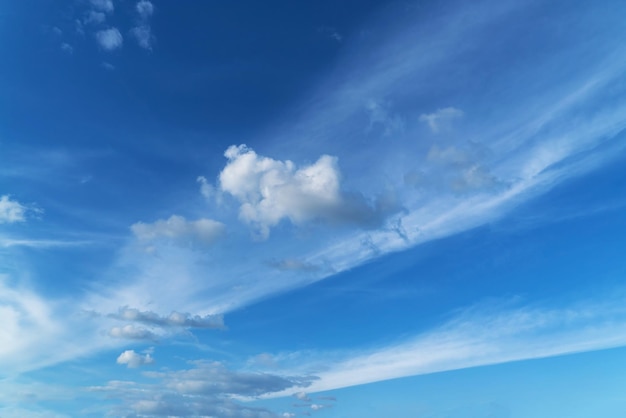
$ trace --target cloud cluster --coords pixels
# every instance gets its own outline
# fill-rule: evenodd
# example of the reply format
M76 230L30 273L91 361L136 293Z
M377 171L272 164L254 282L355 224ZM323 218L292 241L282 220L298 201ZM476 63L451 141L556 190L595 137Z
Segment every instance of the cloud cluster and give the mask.
M133 414L149 417L174 416L226 416L236 418L274 418L278 416L267 409L248 407L233 399L244 397L256 397L285 390L295 386L306 387L316 378L312 377L282 376L273 374L257 373L230 370L220 362L198 361L193 363L191 368L182 370L158 372L145 372L144 376L157 381L153 384L113 381L102 387L94 387L90 390L105 392L111 397L119 399L123 404L114 412L121 416ZM144 365L147 358L130 350L122 354L124 364Z
M121 365L125 365L129 368L136 368L141 366L150 364L154 363L154 360L150 353L143 354L139 354L132 350L126 350L118 356L116 362Z
M173 215L165 220L158 220L153 223L147 223L139 222L132 225L131 229L133 233L139 240L146 241L152 241L160 239L168 239L179 242L186 242L200 244L211 244L224 233L225 227L222 223L212 220L203 218L195 221L188 221L182 216Z
M150 24L150 20L154 12L154 6L149 0L141 0L134 6L138 17L137 21L137 25L132 28L130 32L140 47L151 51L154 39Z
M11 200L10 196L6 195L0 196L0 224L5 223L12 223L21 222L25 220L25 216L27 209L26 207L15 200Z
M219 176L219 183L221 190L235 197L240 203L239 216L242 221L252 226L261 239L269 237L270 229L286 218L294 224L317 220L333 223L346 223L370 227L380 224L385 214L390 208L380 200L372 207L362 195L343 192L340 186L340 175L336 158L324 154L313 164L299 168L289 160L283 161L261 156L244 145L229 147L225 153L228 163Z

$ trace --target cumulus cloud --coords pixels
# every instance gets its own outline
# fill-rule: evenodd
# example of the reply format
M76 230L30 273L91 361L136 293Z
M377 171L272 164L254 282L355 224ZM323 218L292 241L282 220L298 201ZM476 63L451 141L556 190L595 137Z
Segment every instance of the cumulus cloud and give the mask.
M198 315L191 315L187 313L173 312L168 316L161 316L153 312L147 311L141 311L131 308L125 307L120 309L117 314L109 315L115 319L138 322L146 324L164 327L180 327L206 329L224 329L224 324L223 315L219 314L202 316Z
M103 12L110 14L114 12L114 5L112 0L90 0L90 2L93 8L98 11Z
M439 109L436 112L428 114L423 114L419 116L419 121L427 124L433 133L438 133L443 130L448 128L451 126L452 122L464 116L464 112L462 110L452 107L445 108Z
M0 224L5 223L12 223L21 222L25 220L25 216L27 209L25 206L14 200L11 200L9 195L4 195L0 197Z
M132 225L131 230L138 239L144 241L151 241L164 238L176 241L184 241L196 243L210 244L214 242L224 233L225 227L222 223L212 220L203 218L195 221L187 221L184 217L176 215L172 215L168 220L159 220L153 223L147 223L139 222Z
M242 221L252 226L260 238L264 239L269 236L270 228L276 226L282 219L288 219L294 224L301 224L308 221L321 220L333 223L350 223L370 227L379 225L388 209L381 199L372 207L362 195L344 193L340 187L340 175L336 158L324 154L313 164L299 168L290 160L282 161L257 155L254 151L244 145L229 147L225 153L228 163L219 176L221 190L232 195L240 202L239 216Z
M123 44L123 38L119 30L115 27L107 29L101 30L96 33L96 39L101 48L106 51L112 51L121 48Z
M154 359L149 353L142 355L137 353L133 350L126 350L118 356L117 360L117 364L124 365L124 364L129 368L136 368L141 366L150 364L154 363Z

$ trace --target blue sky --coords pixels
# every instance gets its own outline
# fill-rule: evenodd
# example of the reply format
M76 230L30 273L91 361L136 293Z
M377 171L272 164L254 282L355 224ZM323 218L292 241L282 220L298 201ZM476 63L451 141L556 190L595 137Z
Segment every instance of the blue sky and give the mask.
M0 7L0 230L0 417L18 417L364 417L485 418L622 416L626 401L623 391L626 332L624 235L626 231L626 110L624 5L616 1L380 1L306 2L110 0L6 1Z

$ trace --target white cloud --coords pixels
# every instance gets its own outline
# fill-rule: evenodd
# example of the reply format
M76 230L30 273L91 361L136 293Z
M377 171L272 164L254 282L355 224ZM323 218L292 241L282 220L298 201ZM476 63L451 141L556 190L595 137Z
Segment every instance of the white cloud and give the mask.
M8 195L4 195L0 197L0 224L5 223L12 223L21 222L25 220L25 216L27 209L25 206L14 200L11 200Z
M121 48L123 44L123 38L120 32L117 28L111 28L103 30L96 32L96 38L101 48L107 51L112 51L116 49Z
M452 107L446 107L448 108L439 109L433 113L420 115L419 120L422 122L427 124L433 133L439 133L441 130L448 129L451 125L453 121L463 117L464 113L462 110Z
M157 339L157 335L151 331L145 328L132 325L127 325L122 327L115 327L111 328L109 332L109 336L116 338L128 339L139 340L148 340L152 341Z
M191 315L187 313L173 312L167 316L162 316L150 311L140 311L136 309L124 307L120 309L117 314L109 315L113 318L121 320L132 321L163 327L180 327L206 329L224 329L224 324L223 315L219 314L201 316L199 315Z
M150 26L146 25L141 25L131 29L131 34L134 38L140 47L148 50L152 50L152 42L153 38Z
M172 215L168 220L159 220L153 223L147 223L139 222L132 225L131 230L137 238L143 241L151 241L163 238L178 241L196 242L206 244L210 244L216 241L219 237L223 235L225 228L224 224L213 220L203 218L195 221L187 221L184 217L176 215Z
M150 17L151 17L154 11L154 7L152 3L150 1L146 0L140 0L136 5L136 9L141 19L146 20Z
M208 181L204 176L198 176L197 181L200 185L200 191L203 196L207 199L211 199L215 194L215 189Z
M92 6L95 10L109 14L114 12L114 5L112 0L91 0L90 2Z
M68 54L72 54L73 52L73 48L70 44L66 43L62 43L61 46L61 50L66 53Z
M307 402L311 400L306 393L307 392L298 392L292 395L300 401L304 401Z
M121 365L126 364L128 368L136 368L141 366L150 364L154 363L153 357L148 353L144 355L139 354L132 350L126 350L117 357L117 363Z
M410 341L367 352L361 352L342 361L327 366L327 370L318 374L319 380L313 382L306 390L312 393L397 378L522 360L533 359L618 347L626 344L626 311L623 299L616 298L602 303L583 303L558 309L546 309L526 307L495 312L493 307L486 309L476 307L467 310L446 324L416 337Z
M244 145L229 147L225 153L228 163L219 176L221 190L234 196L241 204L239 214L240 219L254 227L260 238L267 238L271 227L276 226L282 219L289 219L294 225L316 220L322 220L334 223L349 223L365 226L374 226L380 223L387 208L372 208L361 195L342 193L340 186L340 175L336 158L324 154L313 164L299 168L290 160L282 161L260 156Z
M82 22L82 23L87 24L92 24L96 25L104 23L106 20L106 14L102 12L91 10L86 15Z

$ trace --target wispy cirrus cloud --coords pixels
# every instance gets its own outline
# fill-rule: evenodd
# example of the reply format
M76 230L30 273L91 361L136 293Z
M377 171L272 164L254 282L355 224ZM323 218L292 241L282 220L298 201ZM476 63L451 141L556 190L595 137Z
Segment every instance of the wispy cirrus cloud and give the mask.
M515 361L541 358L618 347L626 344L626 312L622 299L613 299L602 302L587 301L560 308L545 308L529 306L518 308L497 308L478 305L466 310L441 326L423 333L408 341L368 351L357 351L344 360L325 365L312 373L320 377L307 388L308 393L323 391L397 378ZM287 391L280 394L286 397Z

